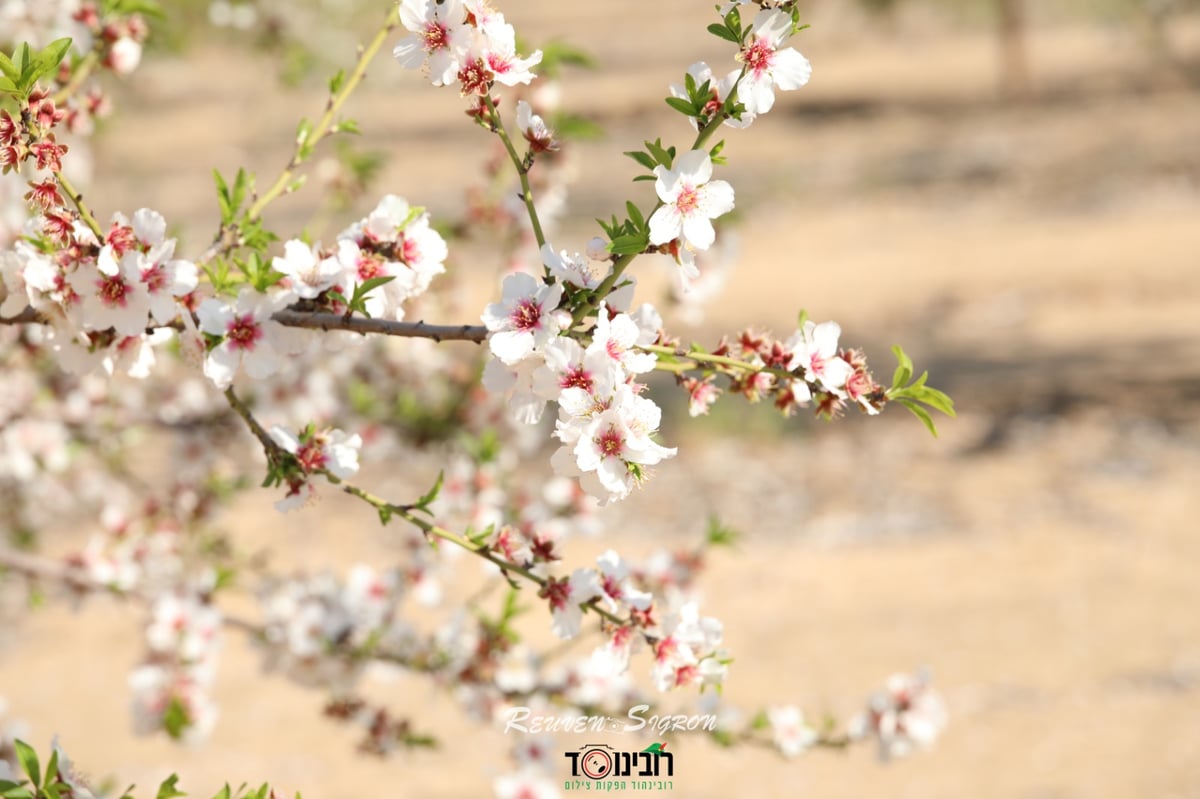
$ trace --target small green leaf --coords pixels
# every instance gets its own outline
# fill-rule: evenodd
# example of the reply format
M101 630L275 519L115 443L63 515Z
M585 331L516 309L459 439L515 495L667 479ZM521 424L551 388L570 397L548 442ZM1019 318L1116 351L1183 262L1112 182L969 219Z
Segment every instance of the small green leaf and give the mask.
M56 781L59 775L58 764L58 749L52 749L50 759L46 766L44 782L48 786Z
M713 23L708 26L707 30L715 36L736 44L740 44L740 40L736 34L724 25Z
M346 133L358 135L361 135L361 130L357 122L351 119L346 119L338 123L334 128L334 132Z
M709 516L706 534L706 545L711 546L718 546L733 547L742 536L739 532L721 522L717 515L713 514Z
M617 255L634 254L640 253L644 251L648 245L649 241L647 235L637 234L639 235L624 235L616 237L609 243L608 248L609 252Z
M642 151L628 151L623 153L634 160L639 164L652 171L657 165L653 157Z
M186 793L178 790L177 785L179 778L177 774L172 774L162 782L157 793L156 799L174 799L177 797L182 797L187 795Z
M13 745L19 762L32 784L35 788L39 787L41 783L40 767L37 755L34 749L20 740L14 740Z
M675 147L665 148L663 147L659 138L652 143L646 140L645 144L648 151L658 164L671 168L675 152Z
M247 173L243 168L239 168L235 180L232 192L230 196L230 204L234 215L240 209L248 192L252 190L254 182L254 177L252 173Z
M231 791L230 787L227 783L218 793L214 795L213 799L231 799Z
M53 41L39 52L37 59L42 74L48 74L56 70L71 47L72 39L67 36Z
M699 113L691 101L676 97L669 97L664 99L669 106L687 116L695 116Z
M10 57L6 54L0 53L0 72L11 81L15 81L19 79L20 71L15 65Z
M894 389L903 387L907 384L912 375L913 369L913 365L911 360L899 345L894 345L892 350L899 363L894 373L892 386Z
M629 215L629 219L633 224L636 229L640 231L646 227L644 216L641 213L635 204L627 200L626 207Z
M440 471L436 481L429 491L420 497L414 505L418 508L427 510L429 505L435 501L440 493L444 482L444 470Z
M931 416L925 408L908 399L901 398L896 400L906 407L916 416L920 419L935 438L938 437L936 427Z
M0 798L5 799L34 799L34 794L29 788L23 787L25 783L13 783L5 781L0 781Z
M340 69L330 78L328 86L330 94L335 95L339 92L345 81L345 69Z
M173 740L180 740L185 730L190 726L191 722L186 708L177 697L173 697L163 713L162 721L164 729Z

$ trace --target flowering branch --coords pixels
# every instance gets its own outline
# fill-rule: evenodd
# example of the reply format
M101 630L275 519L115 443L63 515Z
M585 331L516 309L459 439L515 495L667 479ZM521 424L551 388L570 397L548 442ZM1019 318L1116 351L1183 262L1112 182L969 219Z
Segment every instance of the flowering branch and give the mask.
M53 175L59 185L78 211L81 217L98 240L103 240L104 235L101 227L83 200L82 194L78 192L62 171L54 171Z
M396 27L398 20L395 8L388 11L384 24L366 47L361 48L357 62L349 75L342 81L333 81L336 88L329 98L324 113L313 127L302 126L297 138L295 149L291 158L272 186L252 203L245 218L252 220L258 218L267 205L288 189L295 171L307 158L318 143L328 134L336 131L334 120L345 101L365 76L366 68Z
M526 207L538 247L545 245L546 241L535 206L532 190L528 175L530 166L526 164L518 154L504 126L503 122L494 102L489 93L482 99L490 114L489 129L499 136L518 175L522 189L521 197Z
M336 131L334 119L342 105L362 81L366 74L367 67L396 27L397 20L395 7L390 9L383 25L365 48L360 49L358 62L343 83L335 81L336 89L325 105L325 112L313 127L302 126L296 140L295 150L287 165L269 188L254 201L246 212L246 220L254 220L263 214L263 210L282 193L286 192L295 171L323 138Z

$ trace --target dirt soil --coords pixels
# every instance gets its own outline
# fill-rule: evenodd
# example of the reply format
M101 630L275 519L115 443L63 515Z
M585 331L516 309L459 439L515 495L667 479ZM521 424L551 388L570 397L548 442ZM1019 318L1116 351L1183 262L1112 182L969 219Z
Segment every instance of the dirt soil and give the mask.
M903 410L827 425L796 418L785 436L767 414L724 414L697 426L672 417L665 434L682 449L645 490L607 513L613 545L632 556L693 540L712 511L746 534L739 550L714 557L704 580L704 607L726 621L727 643L737 657L725 696L742 707L787 701L844 718L891 672L929 666L949 706L951 723L937 749L885 767L870 752L814 753L789 763L767 751L723 751L699 739L677 741L675 795L693 797L900 797L952 799L1200 799L1200 237L1200 25L1173 30L1182 66L1165 76L1130 32L1070 20L1039 25L1030 42L1035 94L1023 103L998 100L992 36L923 17L903 18L892 31L832 7L798 41L815 66L813 81L743 133L729 133L727 176L739 193L741 260L729 287L700 328L678 328L704 342L753 322L786 333L798 309L841 322L846 343L866 345L881 375L891 374L887 347L899 342L962 409L935 441ZM0 654L0 690L41 739L56 731L85 771L146 786L175 769L197 796L227 780L272 781L308 797L490 795L490 777L507 769L504 736L470 725L450 702L416 681L401 680L386 693L397 708L427 721L446 745L378 761L355 755L352 734L319 719L320 697L258 674L253 655L240 640L228 641L217 694L223 717L211 742L193 751L130 735L124 677L139 633L130 613L100 604L78 617L59 607L38 613ZM283 163L299 109L320 109L319 88L264 91L238 76L267 64L198 37L183 59L152 58L121 93L122 112L99 142L96 169L127 207L158 207L198 250L215 225L209 170L246 164L268 177ZM617 154L648 138L685 135L659 98L693 60L728 57L721 43L703 33L712 4L687 1L542 4L509 0L503 8L530 42L560 36L593 52L603 69L567 74L566 105L605 126L606 137L577 149L572 239L582 244L587 219L619 207L633 164ZM369 145L394 152L378 186L450 213L487 147L485 134L461 122L461 101L380 59L353 108ZM262 496L241 519L246 537L294 550L305 563L343 563L385 555L361 509L334 501L283 522ZM312 198L282 203L273 224L304 223ZM462 267L489 294L488 264ZM564 751L590 741L563 738Z

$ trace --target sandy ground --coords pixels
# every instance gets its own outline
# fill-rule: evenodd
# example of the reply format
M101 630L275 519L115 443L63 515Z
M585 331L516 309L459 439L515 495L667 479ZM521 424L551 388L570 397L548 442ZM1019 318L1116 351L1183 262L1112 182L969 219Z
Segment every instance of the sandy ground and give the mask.
M795 700L813 712L854 713L865 693L892 671L928 664L949 704L952 723L937 750L887 767L864 751L785 762L765 751L722 751L696 739L677 742L676 795L1069 799L1200 798L1200 581L1200 498L1200 97L1185 79L1155 79L1135 38L1117 29L1050 24L1032 38L1035 98L1013 106L997 102L989 36L901 20L900 37L862 25L833 8L799 41L816 66L814 82L744 134L730 134L730 179L740 192L742 264L697 338L759 322L784 330L799 308L842 322L847 342L865 344L886 375L888 345L899 342L957 398L962 415L935 441L902 412L830 426L796 419L785 436L767 414L721 415L699 426L672 420L666 434L683 448L646 491L611 511L612 542L631 555L692 539L711 510L747 534L740 550L716 557L704 580L706 608L727 622L728 644L738 657L726 694L737 705ZM80 618L56 607L36 614L0 656L0 690L42 738L56 730L85 770L145 785L174 768L199 795L225 780L270 780L310 797L487 795L489 778L505 768L503 736L466 725L450 703L413 680L387 687L386 697L452 743L437 752L403 753L383 763L355 756L352 735L318 720L320 699L282 682L261 680L243 643L230 640L218 692L223 719L211 743L193 752L128 735L122 652L133 651L137 624L119 608L96 607ZM321 105L311 89L254 94L230 77L265 64L201 44L180 60L151 61L127 90L96 161L131 205L150 205L181 221L185 238L201 244L213 224L209 169L249 164L272 176L301 108ZM606 70L569 75L568 106L604 124L608 138L580 148L573 208L583 220L612 208L626 189L610 175L633 173L618 152L679 128L657 98L693 59L722 57L721 44L702 33L708 4L667 0L654 4L504 4L529 40L558 34L597 53ZM399 150L379 184L442 211L452 210L485 145L482 133L458 122L459 100L381 62L353 106L370 146ZM348 562L385 553L359 509L332 501L288 527L268 510L245 516L246 537L298 547L314 562ZM273 223L303 222L312 202L282 202ZM697 35L659 38L653 33L678 17ZM1174 32L1187 53L1198 54L1194 26ZM735 442L726 434L747 427L763 433ZM144 148L132 130L163 146Z

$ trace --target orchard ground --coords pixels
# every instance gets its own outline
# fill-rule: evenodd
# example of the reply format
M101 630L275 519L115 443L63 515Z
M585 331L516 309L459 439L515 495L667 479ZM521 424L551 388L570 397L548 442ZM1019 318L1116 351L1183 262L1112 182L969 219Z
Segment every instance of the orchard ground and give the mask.
M1200 25L1194 20L1171 31L1181 62L1174 71L1156 68L1133 32L1083 19L1040 20L1029 45L1035 92L1025 103L998 102L992 36L921 13L901 18L892 30L866 24L849 10L826 9L794 43L814 62L814 80L744 132L728 131L729 179L739 194L741 263L701 327L674 330L704 343L753 323L787 334L799 309L843 324L843 343L866 346L880 379L891 374L888 346L899 342L961 408L935 441L902 409L828 425L731 404L699 424L676 412L663 427L680 456L658 468L647 489L605 513L611 539L573 542L569 557L580 565L610 542L629 557L697 541L710 511L746 534L738 550L716 552L702 581L705 612L722 618L735 662L725 695L741 707L790 702L846 720L891 671L930 666L952 721L936 750L884 767L867 751L812 754L790 763L767 751L722 751L704 740L675 740L675 796L1032 798L1200 797L1200 580L1200 494ZM130 735L125 677L139 650L140 620L130 609L93 601L80 617L59 606L35 613L0 650L0 690L42 743L55 731L84 771L146 788L174 769L193 796L212 792L224 780L268 781L313 798L380 794L486 796L492 776L510 770L504 736L467 723L449 699L408 678L384 687L379 696L442 740L442 748L375 761L354 754L355 733L320 719L321 698L276 679L263 680L246 642L228 636L216 696L223 715L212 741L196 751ZM101 215L150 205L180 226L186 250L199 251L216 225L209 169L254 168L266 184L285 161L297 117L322 107L318 88L285 90L243 79L270 66L199 33L182 59L152 58L117 95L119 113L97 144L97 182L117 190L93 197ZM578 146L569 226L553 242L578 249L594 231L580 222L617 209L625 197L651 198L622 152L658 135L684 143L689 132L660 99L694 59L723 64L729 48L705 33L709 3L541 4L508 0L502 8L529 42L559 35L595 54L602 69L566 75L565 106L604 125L606 138ZM351 107L371 146L393 154L377 185L449 217L493 142L461 117L462 102L381 56ZM264 491L244 498L229 521L243 541L273 548L284 562L314 567L389 557L370 509L339 498L283 518ZM462 322L499 290L485 249L473 243L453 262L471 295ZM361 482L399 500L426 487L436 464L424 457L400 478L367 469ZM268 220L276 230L298 230L316 203L311 190L282 202ZM650 740L601 735L610 744L642 749ZM654 300L663 281L645 277L642 297ZM562 751L596 740L562 735ZM84 538L83 529L49 548L66 549Z

